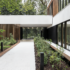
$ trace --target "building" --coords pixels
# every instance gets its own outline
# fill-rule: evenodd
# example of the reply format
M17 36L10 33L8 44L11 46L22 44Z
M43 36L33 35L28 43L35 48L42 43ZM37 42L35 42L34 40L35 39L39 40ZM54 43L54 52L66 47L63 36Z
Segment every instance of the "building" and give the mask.
M70 31L70 13L69 15L70 9L69 11L70 5L70 0L50 0L50 2L47 2L50 4L47 4L47 13L48 15L52 15L53 17L53 22L52 26L47 29L47 39L52 39L53 42L67 49L69 48L66 46L70 45L70 39L69 41Z
M45 16L39 16L41 15L37 16L38 15L34 16L25 16L21 15L17 16L9 15L11 16L4 16L4 15L2 16L1 14L0 19L1 19L0 22L1 26L0 24L0 28L7 30L8 31L4 32L3 36L5 37L9 37L9 34L12 33L14 37L14 39L18 39L18 40L22 39L22 32L23 34L22 29L22 27L43 27L42 31L41 29L41 34L43 35L40 35L46 39L51 39L52 41L55 45L57 44L65 49L70 50L70 0L49 0L48 4L47 5L47 15ZM70 55L68 58L68 54L63 55L69 60L70 60ZM6 24L8 25L5 25Z

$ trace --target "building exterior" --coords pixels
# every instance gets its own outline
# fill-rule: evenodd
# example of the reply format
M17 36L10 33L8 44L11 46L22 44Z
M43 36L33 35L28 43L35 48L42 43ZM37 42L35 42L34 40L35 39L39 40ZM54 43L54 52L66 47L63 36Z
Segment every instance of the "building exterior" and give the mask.
M1 34L0 32L0 35L3 35L5 37L9 37L10 33L12 33L14 38L15 39L19 40L22 39L22 35L23 33L22 28L25 27L43 27L43 29L41 31L41 36L45 38L46 39L51 39L54 44L57 44L65 49L69 50L70 51L70 0L49 0L47 4L47 15L37 15L39 16L35 15L36 16L30 15L31 16L27 15L26 16L22 15L5 15L7 16L3 15L0 15L0 29L4 29L5 31L5 32ZM69 60L70 60L70 56L67 56L70 52L69 53L65 53L68 54L64 56ZM0 39L2 39L1 37Z
M46 30L47 34L46 38L48 39L52 39L52 40L54 43L59 45L60 46L65 48L66 49L70 50L70 48L67 47L70 46L70 12L69 14L70 10L70 0L50 0L48 3L50 4L47 4L47 13L48 15L52 15L53 17L53 21L52 26L48 27Z
M10 33L12 33L15 40L20 40L20 25L16 24L15 25L13 24L0 24L0 29L6 30L2 33L0 33L0 36L1 34L4 38L7 37L5 38L10 38ZM2 38L3 37L0 37L0 41Z

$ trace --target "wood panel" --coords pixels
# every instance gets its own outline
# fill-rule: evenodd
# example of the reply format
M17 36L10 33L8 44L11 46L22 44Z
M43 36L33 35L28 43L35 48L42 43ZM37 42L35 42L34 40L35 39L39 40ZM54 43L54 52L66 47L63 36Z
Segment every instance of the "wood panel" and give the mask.
M15 25L13 25L13 36L15 40Z
M12 33L15 40L18 39L16 40L20 40L20 25L18 24L15 25L11 24L0 24L0 29L2 29L6 31L2 33L0 31L0 35L3 35L4 37L5 39L5 37L10 38L10 33ZM0 41L2 39L0 36Z
M53 10L52 8L53 12L53 16L55 16L58 12L58 0L51 0L51 1L48 6L47 9L49 10L50 6L52 3L53 1ZM49 12L50 12L51 11L49 11ZM49 13L48 14L49 16Z
M55 16L58 12L58 0L53 0L53 16Z
M6 26L7 32L6 30L7 33L6 34L9 39L10 34L9 33L9 24L7 24Z
M3 27L1 23L0 25L0 29L3 29ZM2 35L4 34L0 32L0 35ZM3 37L0 37L0 41L2 38Z
M4 39L6 36L6 24L3 25L3 30L5 30L3 33Z

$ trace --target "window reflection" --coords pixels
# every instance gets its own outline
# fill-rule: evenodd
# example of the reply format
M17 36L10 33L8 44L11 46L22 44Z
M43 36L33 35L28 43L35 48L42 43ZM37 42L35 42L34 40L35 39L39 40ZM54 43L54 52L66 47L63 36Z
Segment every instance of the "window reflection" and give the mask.
M65 49L65 23L63 23L63 46Z
M58 27L58 45L61 46L61 24L59 24Z
M70 0L58 0L58 8L60 12L65 6L67 6L70 2Z
M70 21L68 21L67 24L67 40L66 45L67 43L67 49L70 50Z

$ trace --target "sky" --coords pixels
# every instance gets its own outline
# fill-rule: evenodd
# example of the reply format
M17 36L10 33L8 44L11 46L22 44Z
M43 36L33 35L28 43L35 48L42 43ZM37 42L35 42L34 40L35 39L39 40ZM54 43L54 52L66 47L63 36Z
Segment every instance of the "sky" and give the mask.
M22 0L22 3L24 3L24 0Z
M27 0L22 0L22 3L25 3L23 2Z

